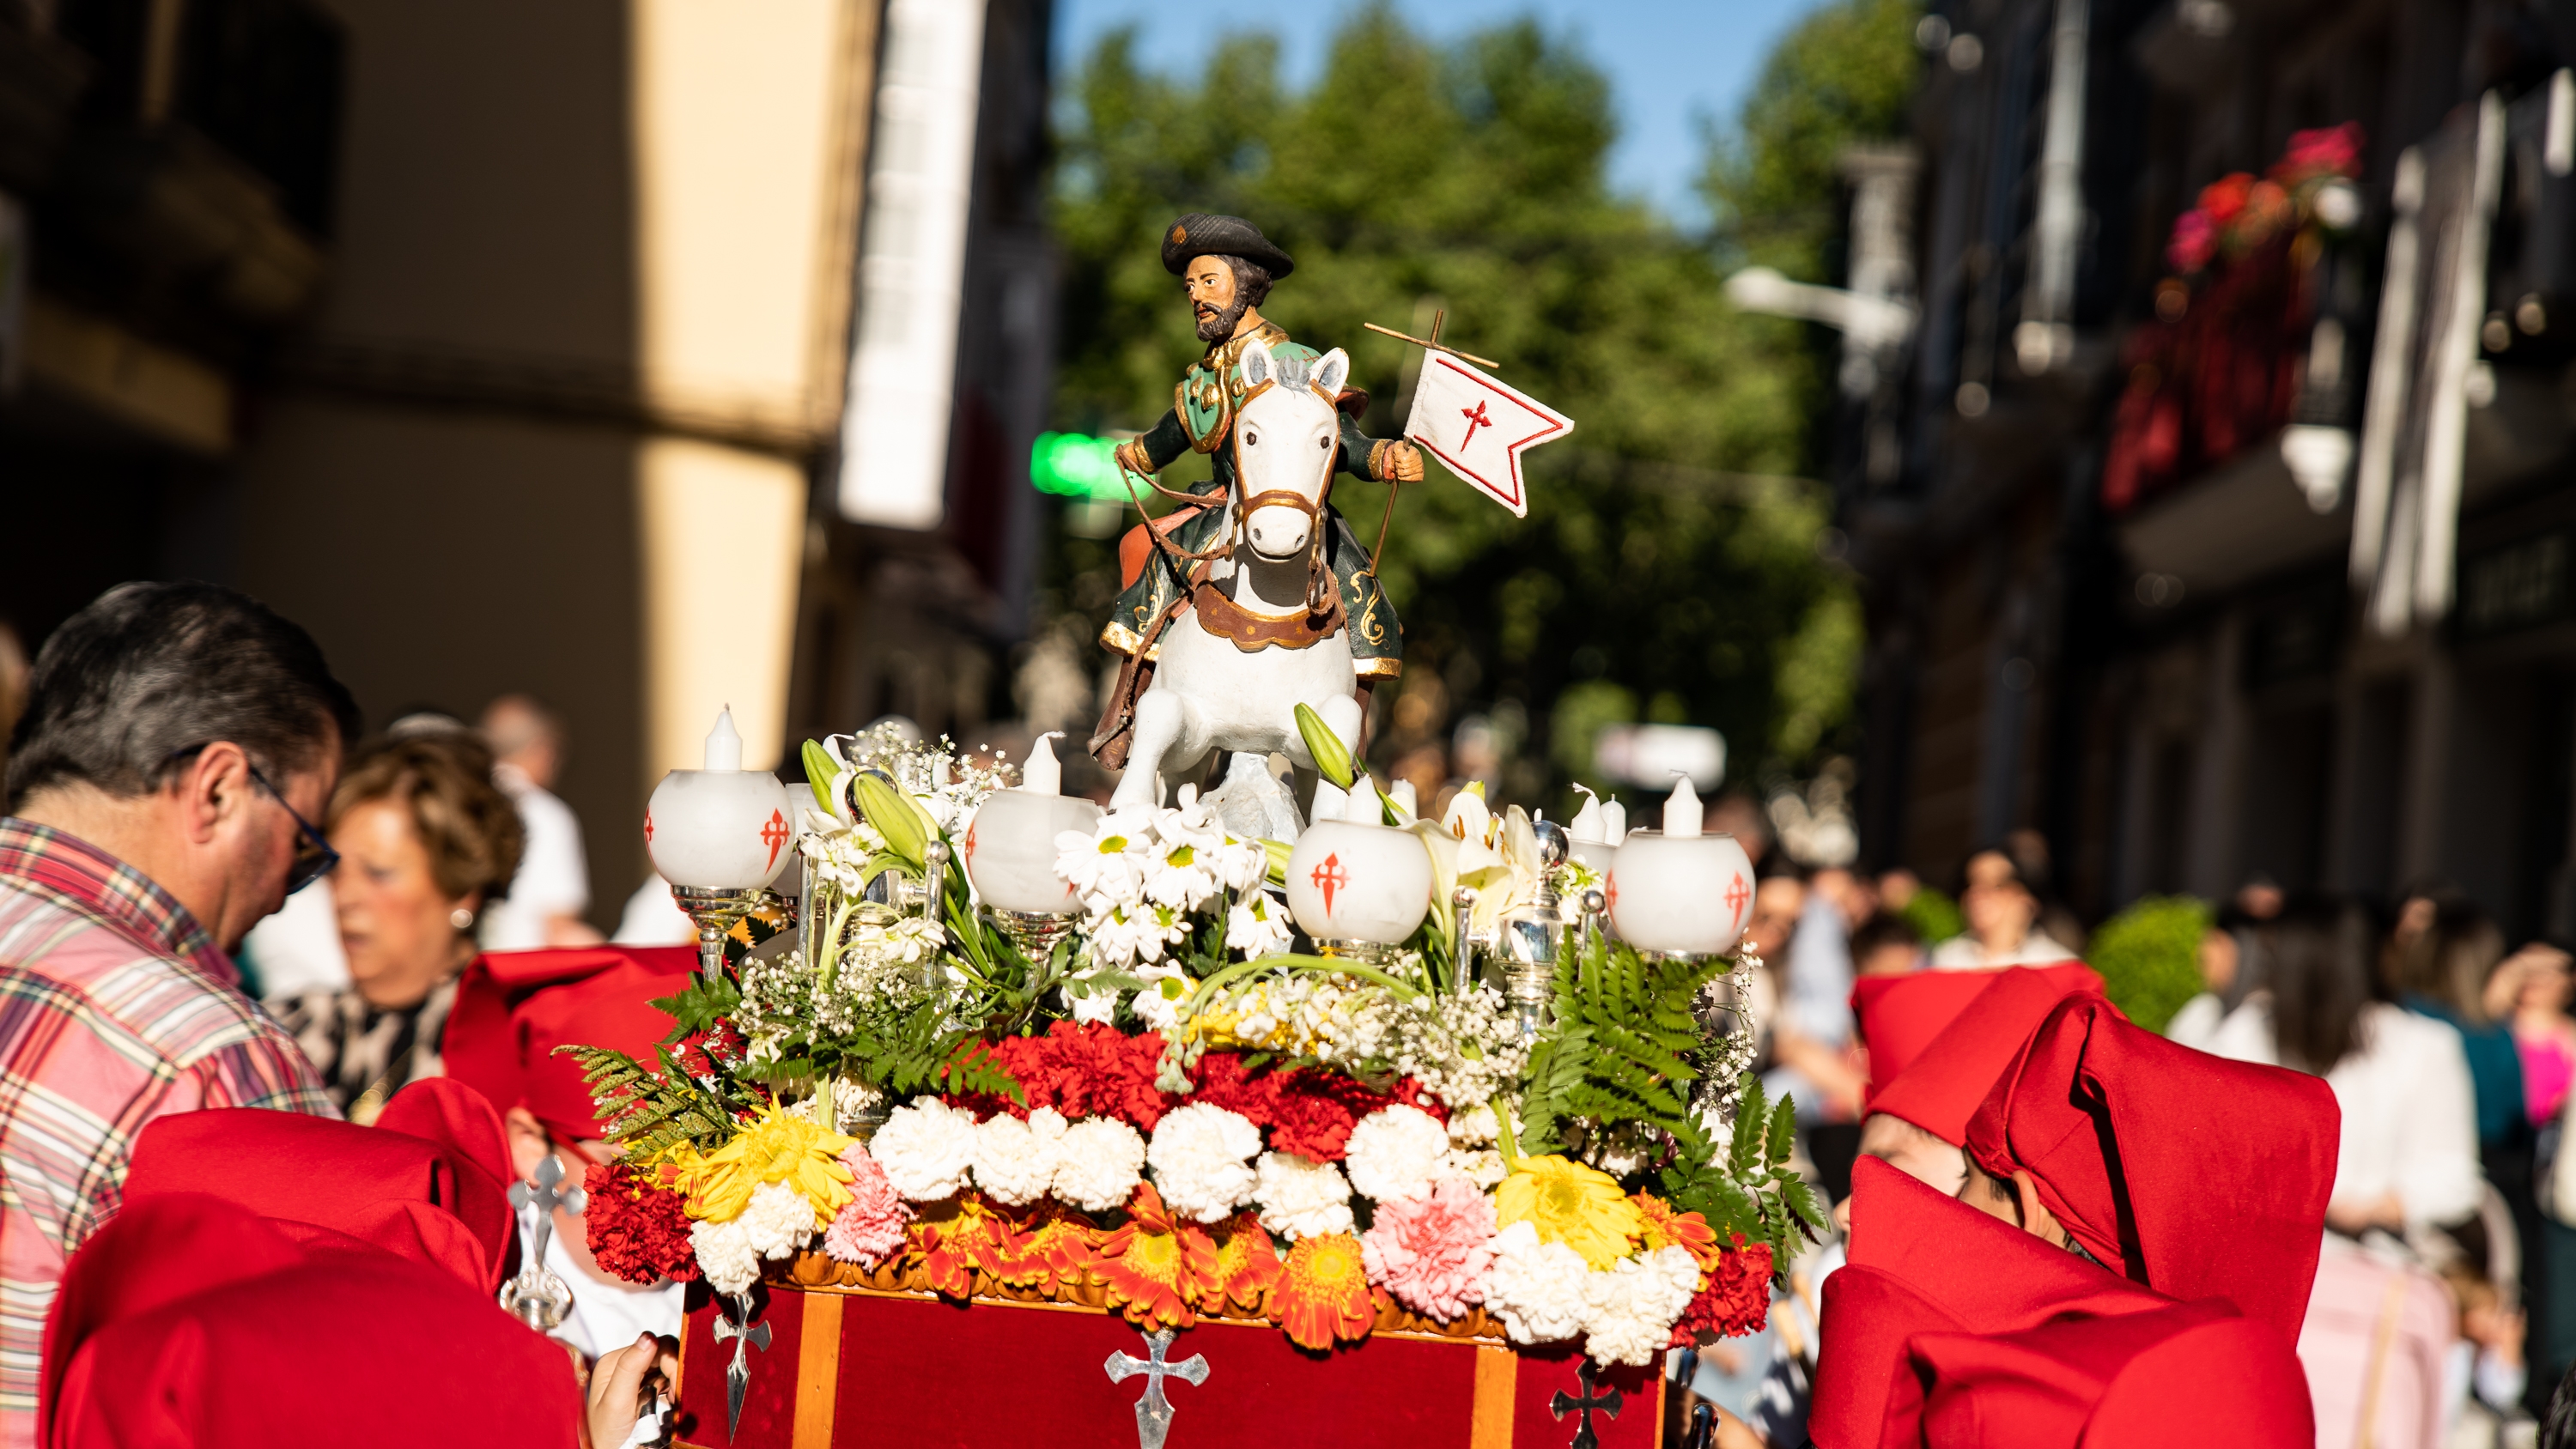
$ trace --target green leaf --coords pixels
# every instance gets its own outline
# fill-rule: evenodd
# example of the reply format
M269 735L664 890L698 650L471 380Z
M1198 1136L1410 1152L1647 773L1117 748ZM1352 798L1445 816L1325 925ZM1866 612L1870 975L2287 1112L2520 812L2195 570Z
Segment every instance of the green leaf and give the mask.
M1738 1177L1748 1177L1758 1172L1763 1164L1767 1118L1767 1104L1760 1080L1748 1072L1741 1078L1740 1087L1742 1095L1734 1125L1729 1153L1729 1166Z
M1822 1231L1828 1227L1828 1214L1813 1189L1804 1181L1793 1176L1783 1179L1779 1184L1781 1198L1798 1217L1817 1230Z
M1795 1118L1795 1105L1791 1095L1784 1093L1777 1103L1771 1115L1764 1167L1777 1168L1788 1162L1794 1148Z
M1338 788L1349 789L1355 778L1352 758L1347 747L1311 707L1301 702L1294 709L1300 734L1315 762L1320 775Z

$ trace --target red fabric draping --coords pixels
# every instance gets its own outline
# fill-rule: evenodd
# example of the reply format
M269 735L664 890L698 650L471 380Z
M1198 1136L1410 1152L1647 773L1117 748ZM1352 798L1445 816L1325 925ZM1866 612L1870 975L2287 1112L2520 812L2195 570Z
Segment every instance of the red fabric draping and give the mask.
M1873 1085L1868 1110L1898 1116L1955 1145L1963 1145L1968 1122L1999 1076L2059 1000L2080 993L2098 993L2101 978L2088 967L2071 962L2060 966L1938 975L1966 979L1976 992L1941 1018L1941 1028L1884 1077L1878 1073L1879 1053L1872 1039ZM1879 1026L1893 1034L1909 1032L1932 1012L1916 1010L1913 998L1891 992L1878 995L1872 1007L1884 1017ZM1920 1002L1927 1008L1951 1008L1954 992Z
M2099 997L2080 996L2059 1003L2000 1078L1969 1124L1966 1150L1984 1170L2001 1178L2027 1168L2052 1215L2104 1265L2179 1299L2224 1297L2295 1345L2310 1295L2337 1156L2340 1111L2322 1080L2286 1069L2228 1061L2175 1044L2125 1021Z
M1871 1081L1869 1110L1876 1110L1875 1097L1943 1034L1944 1029L1998 978L2011 972L2030 972L2060 983L2060 995L2081 989L2101 991L2102 978L2078 960L2045 966L2004 968L2000 970L1925 970L1899 976L1865 977L1856 982L1851 999L1860 1035L1869 1050Z
M1142 1377L1113 1382L1102 1370L1110 1354L1147 1355L1143 1332L1112 1311L773 1290L758 1311L773 1333L767 1348L745 1353L751 1372L738 1429L728 1426L725 1376L735 1346L712 1336L719 1310L711 1295L695 1289L682 1332L679 1441L709 1449L791 1449L822 1394L832 1394L832 1444L987 1449L1040 1445L1109 1449L1134 1445ZM1166 1378L1164 1391L1176 1411L1170 1443L1284 1449L1437 1449L1474 1444L1563 1447L1578 1431L1578 1412L1556 1410L1557 1398L1599 1400L1589 1424L1600 1449L1652 1449L1660 1442L1661 1364L1591 1369L1572 1345L1514 1353L1498 1345L1381 1335L1322 1354L1300 1349L1270 1323L1202 1319L1170 1344L1167 1363L1203 1355L1210 1370L1203 1384ZM1009 1365L1008 1391L990 1390L995 1365Z
M441 1050L449 1077L471 1084L503 1111L522 1105L561 1140L589 1140L603 1135L582 1070L571 1058L553 1054L558 1045L590 1045L615 1048L651 1064L654 1046L670 1034L676 1022L650 1002L682 991L697 959L693 948L600 947L486 954L466 968Z
M2228 1442L2284 1449L2313 1442L2304 1377L2284 1341L2221 1301L2177 1303L1936 1192L1883 1164L1865 1158L1855 1166L1851 1264L1826 1281L1812 1436L1821 1449L1860 1449L1930 1443L2003 1449L2194 1442L2225 1426Z
M363 1443L379 1449L485 1444L572 1446L581 1402L563 1350L508 1318L485 1294L429 1267L343 1241L331 1250L314 1252L247 1208L205 1194L167 1193L130 1204L71 1258L46 1332L40 1438L51 1449L260 1449L283 1444Z
M512 1220L503 1185L476 1158L452 1144L396 1131L289 1113L244 1108L207 1110L162 1117L139 1134L124 1188L127 1204L171 1193L208 1193L264 1217L321 1227L452 1273L461 1281L487 1292L497 1288L510 1247ZM444 1110L471 1121L470 1089L448 1082L431 1095L444 1099ZM433 1127L424 1108L409 1108L396 1119Z

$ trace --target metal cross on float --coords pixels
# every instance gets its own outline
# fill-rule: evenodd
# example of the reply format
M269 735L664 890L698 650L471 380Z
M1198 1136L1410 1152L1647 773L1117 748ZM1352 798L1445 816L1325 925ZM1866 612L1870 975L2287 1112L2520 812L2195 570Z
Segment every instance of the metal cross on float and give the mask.
M736 1306L735 1314L728 1317L720 1306L712 1334L719 1345L728 1338L735 1341L734 1357L726 1372L730 1439L738 1430L739 1418L747 1390L750 1367L745 1354L749 1348L767 1350L772 1339L771 1326L766 1322L747 1326L753 1309L748 1294L729 1295Z
M539 1162L530 1181L514 1182L508 1190L508 1201L529 1235L531 1250L519 1274L503 1284L497 1300L508 1312L541 1333L553 1330L569 1314L572 1298L570 1287L544 1264L552 1233L554 1211L559 1208L577 1215L586 1207L586 1194L580 1186L560 1187L565 1173L559 1160L551 1153Z
M1615 1386L1603 1389L1596 1395L1596 1371L1593 1362L1587 1357L1580 1361L1578 1368L1578 1386L1584 1390L1584 1397L1571 1397L1561 1389L1552 1395L1549 1405L1552 1417L1560 1420L1570 1411L1579 1410L1581 1415L1577 1430L1569 1445L1569 1449L1598 1449L1599 1441L1594 1430L1592 1420L1595 1410L1604 1410L1611 1419L1617 1418L1625 1397Z
M1106 1371L1113 1384L1142 1373L1148 1377L1147 1388L1135 1407L1140 1449L1163 1449L1176 1410L1164 1393L1163 1380L1173 1376L1195 1385L1204 1384L1211 1370L1204 1356L1198 1353L1176 1363L1167 1362L1167 1353L1175 1336L1174 1330L1160 1329L1145 1334L1150 1356L1143 1361L1123 1352L1111 1352L1106 1361Z

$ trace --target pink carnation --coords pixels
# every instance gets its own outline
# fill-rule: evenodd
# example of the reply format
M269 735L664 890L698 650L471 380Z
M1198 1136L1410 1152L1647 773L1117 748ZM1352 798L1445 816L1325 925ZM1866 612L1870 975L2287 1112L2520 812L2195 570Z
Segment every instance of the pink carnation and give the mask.
M1415 1311L1442 1322L1453 1321L1483 1299L1483 1282L1493 1260L1497 1228L1494 1204L1469 1181L1443 1177L1427 1195L1376 1203L1373 1224L1361 1243L1368 1278Z
M839 1162L852 1171L851 1200L834 1218L824 1236L824 1248L833 1259L873 1267L903 1247L906 1238L905 1225L915 1216L863 1145L855 1143L840 1154Z

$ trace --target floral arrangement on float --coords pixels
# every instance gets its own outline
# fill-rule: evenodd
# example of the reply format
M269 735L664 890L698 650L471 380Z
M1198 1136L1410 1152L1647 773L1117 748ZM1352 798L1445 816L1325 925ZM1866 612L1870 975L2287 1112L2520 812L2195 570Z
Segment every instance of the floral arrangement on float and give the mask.
M1380 795L1308 712L1317 764L1352 804L1290 842L1242 837L1189 787L1172 806L1111 811L1062 795L1045 741L1021 772L881 733L807 744L798 836L802 932L742 957L709 948L687 991L660 1003L680 1024L653 1061L578 1048L621 1161L591 1172L588 1242L600 1265L630 1280L698 1279L740 1305L756 1284L844 1285L959 1300L1079 1303L1163 1331L1209 1319L1268 1321L1303 1349L1328 1350L1393 1328L1533 1346L1577 1342L1600 1364L1645 1364L1666 1347L1759 1329L1773 1273L1824 1215L1788 1162L1794 1113L1750 1077L1749 952L1735 949L1749 908L1751 865L1727 836L1703 836L1686 781L1657 831L1606 841L1591 808L1573 833L1463 792L1436 821ZM754 858L714 915L760 892Z
M2293 132L2280 159L2261 177L2239 171L2214 180L2175 220L2164 255L2172 271L2153 292L2154 315L2130 332L2121 362L2128 379L2115 416L2102 487L2104 506L2118 513L2200 469L2218 466L2288 425L2287 461L2305 487L2308 474L2339 481L2350 452L2350 437L2329 437L2350 392L2341 321L2334 322L2332 358L2321 366L2310 345L2320 312L2319 264L2362 220L2359 124Z

